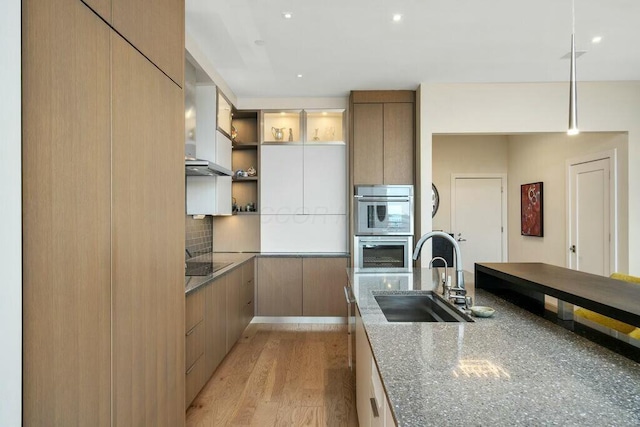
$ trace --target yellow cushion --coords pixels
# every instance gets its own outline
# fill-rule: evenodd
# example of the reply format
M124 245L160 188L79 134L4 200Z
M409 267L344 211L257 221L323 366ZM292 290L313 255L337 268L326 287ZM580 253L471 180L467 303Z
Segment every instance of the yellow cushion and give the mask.
M611 274L610 278L638 284L640 284L640 277L633 276L625 274L619 273L614 273L612 274Z
M640 328L636 328L636 327L600 314L584 308L580 308L575 311L575 315L580 316L614 330L633 336L632 334L637 335L637 339L640 339ZM610 277L614 279L640 284L640 277L632 276L620 273L613 273Z
M628 334L634 330L636 327L600 314L584 308L580 308L575 311L575 315L580 316L587 319L600 324L606 327L623 333Z
M640 328L635 328L629 335L630 337L635 339L640 340Z

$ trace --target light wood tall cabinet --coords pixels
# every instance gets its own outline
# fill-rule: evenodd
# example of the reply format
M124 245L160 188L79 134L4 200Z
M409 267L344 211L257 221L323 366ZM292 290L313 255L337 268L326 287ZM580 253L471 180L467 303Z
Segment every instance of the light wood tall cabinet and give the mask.
M183 86L184 60L184 29L185 13L184 0L111 0L112 6L111 10L113 27L155 64L170 78L179 85Z
M352 91L350 99L351 121L351 154L352 180L354 185L361 184L415 184L415 91Z
M110 210L111 163L110 110L110 30L91 10L76 0L65 0L57 2L23 2L23 216L23 425L80 425L109 426L111 421L110 392L111 371L110 360L111 297Z
M25 425L183 425L185 381L184 222L184 177L183 148L184 117L181 73L172 80L80 0L49 2L23 1L23 179L24 245L23 418ZM88 1L99 14L109 10L105 2ZM156 15L155 5L149 1L147 14ZM176 61L183 62L183 46ZM183 27L175 35L181 40Z
M169 79L121 37L112 32L112 150L113 154L112 185L112 243L113 353L113 411L116 423L157 424L170 420L179 423L183 414L170 411L174 404L158 405L159 402L175 402L183 397L181 376L184 354L180 351L183 341L182 327L176 327L176 319L184 317L184 174L182 141L184 121L182 89Z

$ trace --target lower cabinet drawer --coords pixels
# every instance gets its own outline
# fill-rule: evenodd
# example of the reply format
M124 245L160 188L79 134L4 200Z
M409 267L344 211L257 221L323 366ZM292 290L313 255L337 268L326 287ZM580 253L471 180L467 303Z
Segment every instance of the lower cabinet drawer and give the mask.
M204 322L200 322L189 331L187 332L185 342L186 351L185 366L185 370L188 370L193 364L204 352Z
M202 354L186 372L185 389L185 408L188 408L202 388L206 382L204 373L205 367L205 359Z

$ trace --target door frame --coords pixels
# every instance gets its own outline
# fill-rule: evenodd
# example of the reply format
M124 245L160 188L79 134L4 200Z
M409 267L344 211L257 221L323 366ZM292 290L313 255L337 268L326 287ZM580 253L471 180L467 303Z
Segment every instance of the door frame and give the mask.
M571 252L568 250L571 245L572 237L571 233L572 227L571 194L572 196L571 179L571 167L576 165L593 162L601 160L609 160L609 170L610 174L609 181L609 233L610 237L609 242L609 274L618 270L618 179L617 156L617 149L612 149L599 152L587 154L572 158L566 160L566 239L565 243L566 253L566 267L570 269L571 263Z
M501 196L502 210L501 214L502 232L502 262L508 262L508 204L507 190L508 188L507 173L451 173L450 191L451 195L450 204L450 221L452 231L456 230L455 215L455 201L456 199L455 180L460 178L463 179L501 179L502 187Z

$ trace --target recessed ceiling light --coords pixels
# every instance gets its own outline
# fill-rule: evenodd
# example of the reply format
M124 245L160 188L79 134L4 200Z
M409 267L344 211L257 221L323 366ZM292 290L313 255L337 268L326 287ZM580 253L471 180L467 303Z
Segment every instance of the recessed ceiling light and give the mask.
M302 78L304 76L301 74L297 74L298 79L299 78Z
M294 15L290 12L283 12L282 15L284 19L291 19L293 16Z
M592 43L596 44L601 42L602 41L602 37L601 36L597 36L592 39Z
M402 19L402 14L394 14L392 18L393 20L393 22L400 22Z

